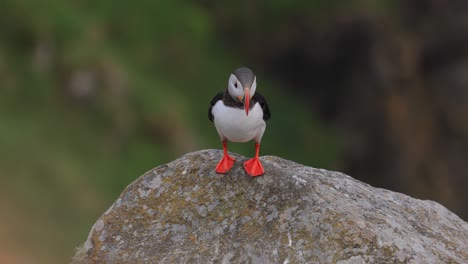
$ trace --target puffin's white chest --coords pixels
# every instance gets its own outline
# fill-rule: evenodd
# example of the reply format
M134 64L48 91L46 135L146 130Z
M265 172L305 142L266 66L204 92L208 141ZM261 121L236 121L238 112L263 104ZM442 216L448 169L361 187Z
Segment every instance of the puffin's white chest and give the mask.
M262 109L258 103L255 104L253 108L249 111L249 115L247 116L244 109L234 108L228 107L220 100L213 106L212 111L214 118L214 123L220 136L224 137L233 142L246 142L255 138L258 142L260 141L265 129L266 125L265 121L263 119L263 113Z

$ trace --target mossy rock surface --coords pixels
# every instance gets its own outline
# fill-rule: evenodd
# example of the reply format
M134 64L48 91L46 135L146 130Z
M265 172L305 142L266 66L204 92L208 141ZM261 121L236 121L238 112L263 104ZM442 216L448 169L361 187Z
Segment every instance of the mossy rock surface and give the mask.
M423 201L398 193L370 186L341 173L308 167L273 156L260 157L265 169L265 176L252 178L245 173L241 164L248 158L233 154L237 161L232 170L226 175L215 174L214 169L222 154L221 150L204 150L187 154L168 164L157 167L144 174L126 188L118 199L98 220L93 227L87 240L74 258L76 263L408 263L468 263L468 224L439 204L431 201Z

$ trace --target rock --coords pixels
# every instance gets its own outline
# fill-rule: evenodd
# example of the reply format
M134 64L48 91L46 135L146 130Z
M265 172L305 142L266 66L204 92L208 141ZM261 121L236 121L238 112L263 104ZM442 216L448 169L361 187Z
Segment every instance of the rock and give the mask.
M74 258L75 263L289 263L468 263L468 224L439 204L431 201L418 200L402 194L372 187L341 173L308 167L273 156L261 157L266 172L265 176L252 178L243 171L242 163L246 158L233 154L238 161L228 175L215 174L214 169L222 154L221 150L205 150L188 154L170 163L150 170L127 187L117 200L98 220L93 227L87 240Z

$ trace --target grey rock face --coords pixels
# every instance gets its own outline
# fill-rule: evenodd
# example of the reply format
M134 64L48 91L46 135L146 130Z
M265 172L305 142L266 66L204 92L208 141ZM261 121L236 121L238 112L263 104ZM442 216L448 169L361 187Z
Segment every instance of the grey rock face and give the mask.
M372 187L341 173L311 168L273 156L261 157L266 172L264 176L252 178L243 171L242 162L247 159L235 154L236 164L227 176L216 174L214 169L222 154L221 150L206 150L188 154L170 163L150 170L127 187L118 199L95 223L86 242L74 259L76 263L341 263L468 263L468 224L436 202L417 200L402 194Z

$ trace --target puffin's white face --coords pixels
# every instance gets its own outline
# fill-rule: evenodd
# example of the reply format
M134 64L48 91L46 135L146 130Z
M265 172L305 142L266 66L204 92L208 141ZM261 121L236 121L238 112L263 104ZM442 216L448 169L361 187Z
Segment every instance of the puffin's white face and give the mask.
M238 79L234 74L231 74L228 83L228 91L231 96L236 100L240 102L243 102L245 93L245 89L243 88L249 88L250 100L255 93L256 87L256 76L251 86L252 87L244 87L244 86Z
M255 77L253 82L250 88L250 97L252 98L254 96L256 89L257 84L256 83L256 77Z

